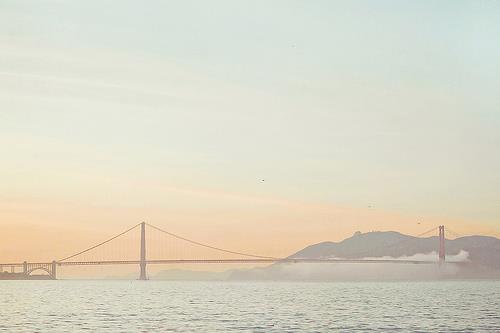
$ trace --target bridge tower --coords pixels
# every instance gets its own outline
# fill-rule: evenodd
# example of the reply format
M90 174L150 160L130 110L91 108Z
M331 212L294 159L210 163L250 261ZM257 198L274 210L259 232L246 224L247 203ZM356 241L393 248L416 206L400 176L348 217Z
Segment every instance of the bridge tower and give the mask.
M140 260L140 275L139 280L147 280L146 267L146 247L145 226L145 222L141 222L141 239Z
M440 226L439 227L439 260L440 262L444 262L445 260L445 229L444 225Z

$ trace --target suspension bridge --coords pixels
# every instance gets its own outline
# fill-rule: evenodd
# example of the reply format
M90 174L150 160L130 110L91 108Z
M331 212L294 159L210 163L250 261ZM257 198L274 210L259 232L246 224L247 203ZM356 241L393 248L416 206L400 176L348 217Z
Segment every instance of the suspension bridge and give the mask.
M288 263L358 263L362 264L379 263L404 264L441 264L445 262L445 226L439 226L417 236L420 237L435 231L439 230L437 249L438 255L435 261L395 259L352 259L330 258L300 258L288 257L282 258L235 251L206 244L183 237L147 223L142 222L102 242L71 255L60 259L46 262L34 262L0 263L0 274L6 268L11 270L6 274L16 274L22 278L29 279L34 272L44 271L49 279L57 279L57 267L68 266L132 265L138 265L140 270L139 280L148 280L147 265L168 264L243 264ZM149 246L155 244L160 246Z

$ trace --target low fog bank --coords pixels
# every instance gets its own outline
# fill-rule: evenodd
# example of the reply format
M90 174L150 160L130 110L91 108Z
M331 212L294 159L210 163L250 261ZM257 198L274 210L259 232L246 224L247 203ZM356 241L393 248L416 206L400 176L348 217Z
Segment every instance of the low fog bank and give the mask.
M236 271L231 274L229 280L276 280L331 281L360 281L403 280L429 280L452 279L477 278L500 278L500 271L496 270L492 270L484 267L472 267L462 266L455 263L446 263L442 265L424 264L352 264L348 263L342 264L326 264L302 263L298 264L289 263L285 264L277 264L267 268L254 269L247 271Z
M149 277L152 280L161 280L184 281L223 281L228 280L231 274L233 274L234 270L228 270L220 272L208 271L196 271L180 269L170 269L161 271Z
M483 278L496 279L500 278L500 271L471 263L468 251L461 250L456 255L447 255L445 263L439 265L436 252L420 253L409 256L392 257L388 256L380 257L367 257L362 259L387 259L402 260L435 261L435 264L390 263L278 263L265 267L245 269L226 270L222 272L196 271L173 269L161 271L149 278L156 280L210 281L246 280L251 281L277 281L281 280L286 281L386 281L419 280L464 279Z
M409 256L405 256L393 257L389 256L373 257L365 257L361 259L376 260L405 260L428 261L434 261L438 262L438 253L435 251L428 253L419 253ZM452 255L446 255L446 263L450 263L469 262L469 252L464 250L460 250L458 254Z
M459 263L431 264L388 264L382 263L358 264L350 263L334 264L312 263L279 263L263 268L231 270L220 272L181 270L175 269L162 271L148 277L153 280L188 281L279 281L396 281L458 279L500 279L500 270L493 270L483 266L471 265L463 265Z
M265 268L257 268L246 271L234 271L228 278L232 280L283 280L330 281L409 280L428 280L474 278L500 278L500 271L486 267L472 264L469 259L468 251L461 250L456 255L447 255L445 263L439 265L436 252L420 253L409 256L392 257L388 256L378 257L367 257L362 259L374 259L433 261L437 264L382 263L278 263Z

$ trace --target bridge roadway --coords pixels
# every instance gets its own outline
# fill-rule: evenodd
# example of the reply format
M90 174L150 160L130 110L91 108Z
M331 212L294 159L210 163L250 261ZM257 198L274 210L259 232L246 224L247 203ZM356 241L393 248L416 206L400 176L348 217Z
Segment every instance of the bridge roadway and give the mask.
M216 247L185 238L149 224L147 225L161 233L196 246L218 251L217 252L244 257L239 259L147 259L146 254L146 223L142 222L104 241L72 255L59 260L55 260L51 262L42 262L0 263L0 272L3 272L3 267L11 267L11 273L15 273L17 267L22 267L22 272L27 278L33 271L42 270L46 272L54 279L56 279L56 266L86 266L109 265L139 265L140 269L140 280L147 280L146 266L150 264L254 264L277 263L310 263L333 264L347 263L358 264L441 264L445 262L445 243L444 226L439 226L439 255L436 261L430 260L416 260L394 259L375 258L367 259L355 259L325 258L321 259L313 258L282 258L270 257L238 252ZM140 260L74 260L78 256L93 250L133 230L140 227ZM418 236L419 237L433 231L438 228L434 228Z
M328 263L332 264L337 263L361 263L372 264L381 263L404 264L436 264L440 262L436 261L409 260L387 259L325 259L303 258L254 258L250 259L170 259L146 260L146 264L243 264L278 263ZM137 265L141 263L141 260L105 260L103 261L68 261L54 262L58 266L81 266L104 265ZM17 267L22 267L24 263L0 263L0 266ZM48 265L53 263L51 262L30 262L30 264L41 265Z

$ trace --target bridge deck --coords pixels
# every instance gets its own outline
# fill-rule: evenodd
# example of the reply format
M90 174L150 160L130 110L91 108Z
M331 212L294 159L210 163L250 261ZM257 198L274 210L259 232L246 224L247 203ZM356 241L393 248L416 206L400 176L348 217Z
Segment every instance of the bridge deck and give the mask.
M327 263L331 264L340 263L356 263L375 264L379 263L402 264L433 264L440 263L437 261L401 260L395 259L324 259L302 258L287 258L265 259L255 258L257 259L168 259L146 260L146 264L249 264L272 263ZM105 261L69 261L55 262L59 266L80 266L103 265L138 265L142 262L139 260L107 260ZM22 267L24 263L0 263L0 266L18 267ZM30 262L30 264L51 264L51 262Z

